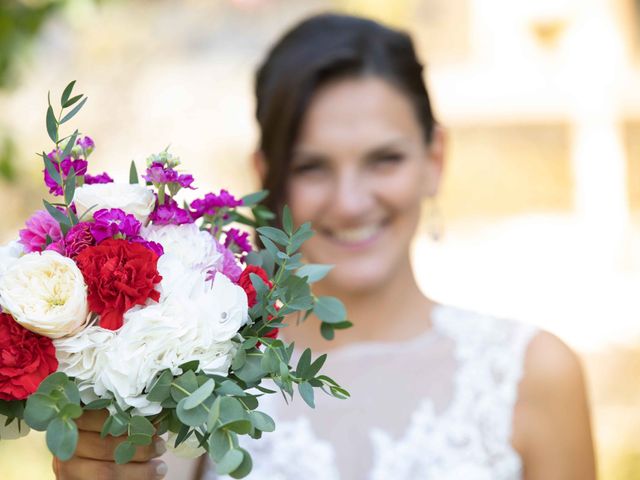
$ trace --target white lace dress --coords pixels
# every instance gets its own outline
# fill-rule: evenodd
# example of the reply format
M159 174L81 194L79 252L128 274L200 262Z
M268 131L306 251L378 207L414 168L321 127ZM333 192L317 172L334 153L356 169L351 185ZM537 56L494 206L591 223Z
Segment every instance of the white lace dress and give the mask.
M262 408L275 418L278 429L259 440L242 442L254 457L254 469L247 479L264 480L418 480L514 480L522 478L521 458L511 445L512 418L527 345L537 331L534 327L481 315L453 307L439 306L433 311L433 329L409 341L389 344L382 343L349 345L331 353L325 366L326 372L350 391L352 398L344 401L316 393L316 410L311 410L298 396L288 407L279 396ZM216 478L213 467L209 469L207 480Z

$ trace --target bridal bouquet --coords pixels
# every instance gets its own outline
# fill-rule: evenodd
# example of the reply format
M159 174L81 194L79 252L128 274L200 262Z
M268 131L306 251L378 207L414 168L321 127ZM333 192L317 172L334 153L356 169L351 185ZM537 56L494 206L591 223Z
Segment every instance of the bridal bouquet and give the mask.
M28 219L19 239L0 249L0 438L7 439L27 433L28 427L45 432L49 450L63 461L73 456L79 436L75 420L89 409L109 410L101 435L128 436L115 452L116 463L130 462L137 446L150 445L153 436L167 433L169 446L208 454L217 465L217 473L242 478L251 471L251 457L238 445L239 434L258 438L276 428L273 419L258 410L260 396L278 392L293 398L295 384L303 400L313 408L315 388L342 399L349 395L332 379L319 373L327 356L313 359L309 348L302 353L294 369L291 363L294 346L276 338L285 316L297 314L304 320L312 313L321 320L321 334L330 339L336 329L350 326L343 305L335 298L313 296L309 285L327 274L329 266L302 264L299 248L312 234L309 223L295 229L288 209L283 209L282 230L264 225L275 216L259 203L267 193L261 192L238 199L226 191L207 194L187 205L176 198L181 189L195 189L193 176L178 170L179 160L167 151L148 157L145 173L140 175L132 161L128 183L115 183L107 173L88 174L88 159L95 147L92 139L76 132L61 139L60 127L74 117L87 100L81 95L72 96L74 81L62 93L60 114L56 116L50 101L46 117L47 132L56 147L43 155L45 183L56 201L44 201L44 208ZM265 249L254 250L240 224L256 228Z

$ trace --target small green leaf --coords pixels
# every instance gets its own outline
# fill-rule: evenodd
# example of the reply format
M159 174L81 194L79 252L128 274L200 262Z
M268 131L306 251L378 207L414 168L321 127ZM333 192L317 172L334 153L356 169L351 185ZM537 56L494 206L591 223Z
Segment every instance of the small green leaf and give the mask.
M293 231L293 223L290 209L286 204L283 209L283 226L284 230L288 236L291 236Z
M300 357L296 369L296 375L304 379L308 378L307 373L309 369L311 362L311 349L307 348Z
M261 235L265 236L274 242L283 246L287 246L289 243L289 238L287 234L281 230L277 229L277 228L265 226L266 227L260 227L255 230Z
M171 385L171 396L178 402L189 395L193 392L199 387L197 379L195 373L191 370L189 370L174 380ZM189 393L185 393L185 391Z
M57 411L55 401L46 395L41 393L35 393L28 397L24 413L24 420L30 427L37 431L45 431L50 422L56 415Z
M136 448L134 444L129 441L125 441L120 443L115 450L114 455L115 462L118 464L125 464L130 462L133 458L136 452Z
M310 283L313 283L323 279L333 268L333 265L311 264L307 264L297 270L296 275L299 277L307 277L307 281Z
M62 160L63 159L69 156L76 142L78 135L78 130L75 130L73 134L67 142L61 155Z
M211 395L213 391L215 386L215 382L213 379L209 379L202 385L184 400L182 408L189 410L195 408L200 405Z
M86 97L68 113L61 119L60 124L64 124L65 123L76 115L86 102L88 98Z
M154 402L161 402L170 396L171 390L171 384L173 380L173 376L170 370L164 370L156 379L152 384L147 395L147 400Z
M225 380L220 384L216 390L216 393L227 396L245 396L245 391L234 382L231 380Z
M58 141L58 124L55 115L51 106L49 105L46 116L46 125L48 134L50 139L55 143Z
M155 429L152 423L147 418L140 416L133 416L129 422L128 433L129 441L136 445L142 446L151 444Z
M72 81L67 85L63 91L61 98L61 105L63 108L65 104L68 101L71 94L76 81L74 81L76 80Z
M221 429L217 429L212 432L208 440L208 454L213 462L219 462L228 451L235 446L233 433L232 434Z
M83 409L78 405L71 403L64 405L59 414L60 416L75 419L79 418L83 413Z
M251 422L255 428L265 432L273 432L276 428L274 420L268 415L262 412L257 411L253 411L249 413L249 417Z
M68 100L63 106L63 108L67 108L73 105L74 104L83 97L83 93L79 95L75 96Z
M104 409L111 405L112 401L111 399L98 399L84 406L84 410L97 410Z
M76 175L75 171L72 166L65 181L64 196L66 204L69 205L72 203L74 197L76 185Z
M64 419L57 417L52 420L47 429L46 436L46 442L49 449L56 457L63 461L69 460L73 455L77 446L78 436L78 430L74 421L69 419Z
M46 170L58 186L62 186L62 181L60 173L53 163L48 157L47 155L43 153L44 156L43 159Z
M268 196L268 190L264 190L249 194L241 198L242 203L243 201L243 206L247 206L249 207L261 202L263 200Z
M136 166L134 161L132 159L129 172L129 183L132 184L138 184L139 182L139 177Z
M346 318L346 310L342 302L334 297L322 296L319 297L313 310L314 314L322 321L328 323L336 323L343 322Z
M322 322L320 326L321 334L324 339L329 340L333 340L335 336L335 334L334 327L330 324L323 322Z
M220 461L216 465L216 471L215 469L217 475L226 475L230 473L239 468L242 463L244 456L243 452L238 449L231 449L227 451Z
M251 472L252 468L252 460L250 454L245 450L241 448L237 448L243 453L243 460L239 467L229 474L232 478L237 479L243 478L247 476Z
M43 200L43 204L48 212L60 225L64 225L71 226L69 218L62 212L45 200Z
M193 427L198 427L202 425L207 421L208 413L202 404L190 409L186 409L184 406L189 397L186 397L179 401L176 410L177 415L180 421L184 424Z
M303 399L311 408L315 408L314 399L314 394L313 387L306 381L299 384L298 387L299 392Z
M210 434L215 428L220 415L220 411L221 397L217 397L210 408L207 419L207 430Z
M308 378L313 378L320 370L324 364L326 360L327 356L327 354L323 354L314 361L309 368L307 372Z

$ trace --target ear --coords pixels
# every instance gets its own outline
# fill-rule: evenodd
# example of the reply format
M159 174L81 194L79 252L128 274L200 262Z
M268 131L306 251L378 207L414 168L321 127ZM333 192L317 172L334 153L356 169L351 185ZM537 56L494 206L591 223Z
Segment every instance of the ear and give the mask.
M265 183L267 172L267 163L264 154L261 150L256 150L252 155L252 162L254 170L257 174L261 184Z
M433 136L428 148L427 171L425 190L426 197L435 197L438 193L441 181L444 166L447 135L445 129L439 125L435 125L433 131Z

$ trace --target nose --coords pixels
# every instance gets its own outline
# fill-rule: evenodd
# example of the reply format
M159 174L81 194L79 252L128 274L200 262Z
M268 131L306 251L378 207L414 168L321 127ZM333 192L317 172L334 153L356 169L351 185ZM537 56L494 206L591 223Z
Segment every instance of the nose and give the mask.
M371 187L367 181L366 176L355 170L350 169L343 172L339 172L336 176L334 191L332 202L332 213L338 221L350 223L364 216L371 209L375 202L373 192Z

